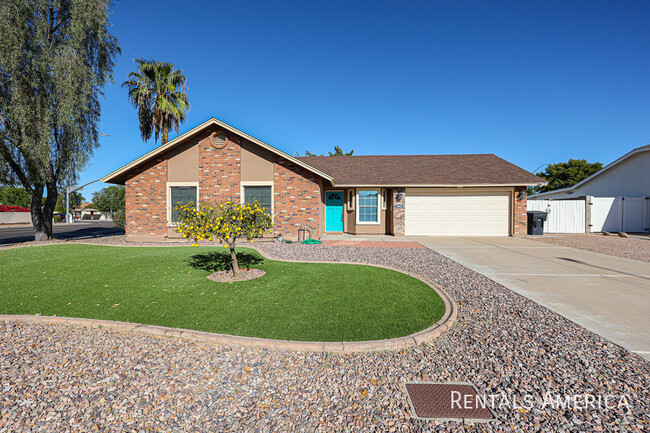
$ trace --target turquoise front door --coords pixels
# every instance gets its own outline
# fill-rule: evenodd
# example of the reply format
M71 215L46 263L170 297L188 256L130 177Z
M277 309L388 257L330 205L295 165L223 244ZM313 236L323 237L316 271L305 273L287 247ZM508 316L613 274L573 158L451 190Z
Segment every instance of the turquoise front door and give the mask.
M340 191L328 191L326 194L326 231L331 232L343 232L343 193Z

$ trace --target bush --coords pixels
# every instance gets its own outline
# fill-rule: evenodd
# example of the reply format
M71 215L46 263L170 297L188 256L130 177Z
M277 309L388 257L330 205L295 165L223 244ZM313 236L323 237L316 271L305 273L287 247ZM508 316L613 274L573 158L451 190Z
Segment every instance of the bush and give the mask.
M122 229L126 228L125 227L125 213L124 209L120 209L116 211L115 211L113 215L113 221L116 227Z
M20 206L10 206L0 205L0 212L30 212L30 209L25 208Z

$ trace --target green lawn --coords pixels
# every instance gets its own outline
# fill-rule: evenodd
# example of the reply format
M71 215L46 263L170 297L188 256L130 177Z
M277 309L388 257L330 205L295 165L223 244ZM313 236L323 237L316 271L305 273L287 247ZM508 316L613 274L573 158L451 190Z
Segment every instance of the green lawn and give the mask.
M229 266L228 250L215 247L132 247L128 248L80 245L54 245L0 250L0 314L34 314L114 320L191 329L239 335L281 339L331 341L353 341L403 336L424 329L437 321L444 312L443 301L429 286L414 278L389 270L357 265L278 262L264 259L253 249L238 248L241 266L261 268L267 275L254 280L236 283L216 283L205 278L209 273Z

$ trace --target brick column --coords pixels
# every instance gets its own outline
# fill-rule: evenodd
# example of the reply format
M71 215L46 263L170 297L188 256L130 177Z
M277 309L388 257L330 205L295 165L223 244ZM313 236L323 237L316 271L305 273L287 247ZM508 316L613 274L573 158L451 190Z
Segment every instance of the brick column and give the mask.
M125 217L126 221L125 230L127 238L149 237L153 240L163 240L167 233L166 196L167 160L165 156L160 156L138 169L132 177L125 183Z
M393 231L395 236L405 236L405 188L393 188ZM398 196L400 193L402 197L401 200L398 200Z
M513 200L514 200L513 206L514 216L514 235L527 235L527 197L525 194L523 198L519 198L521 191L526 191L527 187L523 186L524 187L515 187Z
M198 143L199 149L199 202L209 203L212 202L224 202L231 199L239 202L240 196L241 160L241 146L235 141L228 139L225 146L219 149L213 147L209 136L211 132L209 130Z
M274 159L274 234L281 234L288 239L297 239L298 229L306 224L312 227L314 235L318 236L320 232L320 181L319 176L279 156Z

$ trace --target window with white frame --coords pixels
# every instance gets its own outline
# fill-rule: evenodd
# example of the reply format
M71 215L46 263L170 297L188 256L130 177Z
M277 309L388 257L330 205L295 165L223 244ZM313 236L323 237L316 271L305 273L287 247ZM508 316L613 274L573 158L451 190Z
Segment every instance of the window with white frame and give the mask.
M260 206L264 208L265 213L272 215L272 186L268 185L249 185L251 186L243 185L243 191L244 203L252 203L257 201Z
M379 223L379 190L358 190L357 195L358 198L357 203L357 223L362 224L375 224Z
M176 210L176 206L181 206L191 202L197 205L198 199L198 185L170 184L168 187L168 201L169 205L168 210L168 221L172 223L177 223L179 220Z

